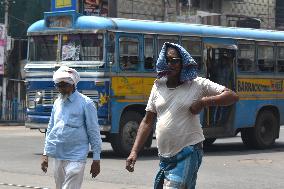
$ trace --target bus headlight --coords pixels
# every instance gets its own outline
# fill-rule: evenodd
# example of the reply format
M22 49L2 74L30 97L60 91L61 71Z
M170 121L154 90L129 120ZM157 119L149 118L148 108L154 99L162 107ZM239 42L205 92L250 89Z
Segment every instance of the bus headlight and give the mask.
M34 109L35 107L35 101L33 100L29 100L27 105L28 105L29 110L30 109Z
M43 93L39 91L38 91L35 96L35 101L34 99L36 106L38 104L42 104L43 100Z

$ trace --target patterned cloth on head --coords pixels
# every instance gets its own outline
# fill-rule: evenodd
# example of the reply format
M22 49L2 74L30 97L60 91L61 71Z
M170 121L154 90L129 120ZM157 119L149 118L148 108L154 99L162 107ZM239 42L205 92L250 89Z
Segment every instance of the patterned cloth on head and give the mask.
M53 81L56 83L64 82L67 83L71 84L76 86L80 79L79 73L74 69L70 68L66 66L62 66L54 73L53 77Z
M165 42L160 52L159 57L156 64L157 75L157 79L158 78L166 77L169 72L169 68L166 59L166 55L168 47L172 47L178 50L180 55L181 55L182 61L182 68L180 76L180 81L183 81L181 82L192 80L196 78L197 76L197 64L188 52L181 46L177 44L173 43Z

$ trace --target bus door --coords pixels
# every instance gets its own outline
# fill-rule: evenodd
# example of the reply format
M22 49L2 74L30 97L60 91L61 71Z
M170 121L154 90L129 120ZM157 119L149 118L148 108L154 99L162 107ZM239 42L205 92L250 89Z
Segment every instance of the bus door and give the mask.
M219 43L212 41L208 42L204 42L204 61L206 65L206 72L205 74L207 78L214 82L224 86L232 90L235 90L235 67L236 53L237 47L231 40L227 41L225 38L225 42ZM207 134L207 138L212 138L226 136L231 135L234 118L234 105L226 107L217 106L213 107L205 108L204 112L203 121L203 128L210 128L211 132L205 133L205 137Z

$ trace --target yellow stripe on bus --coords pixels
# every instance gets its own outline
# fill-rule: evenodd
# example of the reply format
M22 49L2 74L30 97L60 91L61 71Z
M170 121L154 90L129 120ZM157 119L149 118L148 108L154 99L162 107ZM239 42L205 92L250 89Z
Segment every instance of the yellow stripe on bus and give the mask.
M265 78L252 78L254 79L248 78L238 78L237 81L237 91L239 95L279 95L284 94L283 85L283 79Z
M131 102L131 103L133 102L146 103L148 102L144 100L146 99L136 100L132 99L134 100L128 99L120 99L116 101L119 102Z
M146 99L148 98L152 88L155 78L143 77L112 77L112 90L114 94L112 95L117 96L141 96L145 97L142 99Z
M284 97L241 97L238 99L243 100L283 100L284 98Z

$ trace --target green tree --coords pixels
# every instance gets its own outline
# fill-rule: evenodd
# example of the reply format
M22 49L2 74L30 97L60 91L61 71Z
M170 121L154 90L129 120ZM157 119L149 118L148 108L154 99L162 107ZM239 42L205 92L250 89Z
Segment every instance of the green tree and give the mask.
M26 38L26 32L28 27L33 23L38 20L43 19L43 13L47 11L50 11L50 0L13 0L15 1L10 1L9 18L9 35L13 37L14 38L19 38L21 39ZM5 5L1 4L0 13L0 22L4 23L4 6ZM0 0L0 1L4 2L4 0Z

